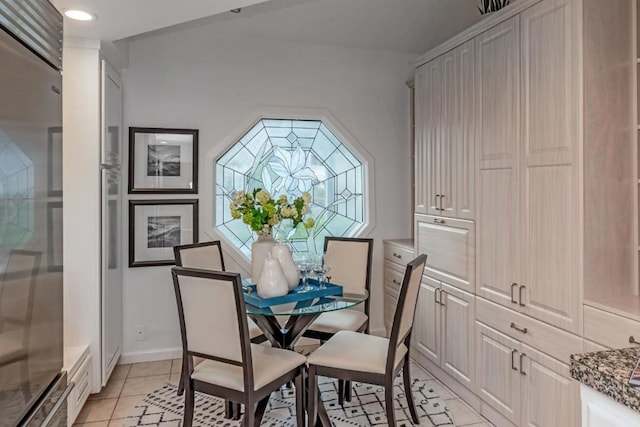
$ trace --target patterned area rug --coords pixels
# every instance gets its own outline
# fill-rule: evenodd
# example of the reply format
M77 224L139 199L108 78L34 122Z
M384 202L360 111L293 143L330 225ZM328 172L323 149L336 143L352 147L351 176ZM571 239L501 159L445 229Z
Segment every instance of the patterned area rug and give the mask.
M388 426L385 414L383 387L354 382L352 400L341 407L337 400L337 381L320 378L320 386L322 399L334 426L364 427L369 426ZM125 426L141 426L178 427L182 425L183 407L183 397L176 396L176 385L166 384L161 388L149 394L136 406L135 410L126 420ZM415 401L422 426L454 426L452 413L436 393L421 380L414 379L412 386ZM295 395L293 389L284 388L272 395L262 422L262 426L295 427ZM224 402L220 399L196 392L195 412L193 425L197 427L239 427L241 422L224 419ZM404 396L401 378L395 383L396 419L398 426L411 426L410 416Z

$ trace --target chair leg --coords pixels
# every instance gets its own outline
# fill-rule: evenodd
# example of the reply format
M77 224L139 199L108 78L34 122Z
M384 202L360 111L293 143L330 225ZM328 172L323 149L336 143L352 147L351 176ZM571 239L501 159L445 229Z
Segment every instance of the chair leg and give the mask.
M345 381L345 395L344 400L348 402L351 402L352 396L352 382L350 381Z
M409 367L410 363L408 357L405 357L405 360L403 368L403 379L405 395L412 419L414 424L420 424L415 405L412 392L411 385L411 379Z
M304 389L304 367L301 367L298 375L295 379L296 408L296 422L297 426L305 426L304 401L305 394Z
M185 379L187 376L187 365L185 362L184 356L182 359L181 368L180 379L178 385L178 389L177 394L178 396L182 396L184 392L185 388L185 382L184 384Z
M253 402L246 402L245 405L245 409L244 414L241 425L244 427L254 427L256 406Z
M271 394L269 394L259 402L255 411L254 420L254 427L259 427L269 401Z
M194 411L194 401L195 399L194 392L190 379L185 386L185 395L184 414L183 427L190 427L192 426Z
M386 381L385 388L385 404L388 423L389 426L394 427L396 426L394 410L393 382L393 376L386 376L388 377Z
M318 394L317 385L317 378L315 372L315 368L312 364L308 368L308 394L307 398L308 426L315 426L317 419L317 399L319 398Z
M339 378L338 383L338 402L340 406L344 405L345 397L345 381Z

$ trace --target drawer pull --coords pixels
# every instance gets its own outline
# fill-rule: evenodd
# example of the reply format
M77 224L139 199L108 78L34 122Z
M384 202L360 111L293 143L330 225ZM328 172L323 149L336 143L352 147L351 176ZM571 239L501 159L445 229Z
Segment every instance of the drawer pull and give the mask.
M440 303L442 306L446 306L446 300L447 292L441 289L440 292ZM444 294L445 298L443 299L442 295Z
M511 286L511 302L515 304L517 304L517 302L514 297L514 288L518 286L518 284L516 283L512 283Z
M527 374L523 369L523 358L527 355L523 353L521 354L520 355L520 373L523 375L527 375Z
M629 336L628 342L631 344L640 345L640 342L636 341L633 335L631 336Z
M445 220L436 218L434 218L433 222L437 224L445 224Z
M525 328L521 328L517 326L514 322L511 322L510 326L511 328L516 330L524 334L525 334L529 331L528 330L525 326Z
M438 194L436 194L435 197L435 210L441 211L439 210L441 210L438 204L438 200L441 196Z
M434 297L435 303L440 304L441 304L438 297L439 295L439 293L440 289L435 289L434 292Z
M514 356L518 353L516 349L512 350L511 355L512 367L511 365L512 370L518 371L518 369L515 365Z
M521 285L519 288L519 305L523 307L526 305L522 302L522 293L525 288L526 288L525 285Z
M401 255L394 252L393 255L393 257L395 257L399 259L402 259L402 256Z
M396 279L392 279L392 282L397 285L401 285L401 282L397 281Z

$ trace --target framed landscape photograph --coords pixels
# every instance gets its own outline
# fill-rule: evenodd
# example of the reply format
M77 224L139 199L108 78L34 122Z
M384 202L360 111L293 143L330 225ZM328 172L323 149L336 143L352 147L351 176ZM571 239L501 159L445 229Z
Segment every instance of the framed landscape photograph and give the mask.
M174 264L173 246L189 244L198 242L198 199L180 199L178 200L129 200L129 267L134 267L168 265Z
M129 194L136 193L154 193L197 194L198 188L198 170L197 166L198 144L198 130L182 129L142 128L133 127L129 129Z

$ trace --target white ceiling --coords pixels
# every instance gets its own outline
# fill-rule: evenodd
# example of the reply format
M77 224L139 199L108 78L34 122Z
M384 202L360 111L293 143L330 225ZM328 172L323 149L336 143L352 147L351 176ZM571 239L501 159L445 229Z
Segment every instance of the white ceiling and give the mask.
M77 37L111 41L120 39L209 16L227 12L232 9L262 2L267 0L52 0L53 4L61 11L73 9L82 9L97 16L97 20L90 22L78 22L65 18L65 36L70 37Z
M94 24L80 26L68 24L65 29L67 36L98 38L105 40L114 40L131 37L147 37L149 32L171 32L185 27L207 25L211 32L217 34L367 49L385 50L418 54L425 52L481 19L477 8L478 0L233 0L52 0L60 8L91 6L99 18ZM227 13L231 8L244 7L240 14ZM89 25L95 25L98 29L91 29Z

